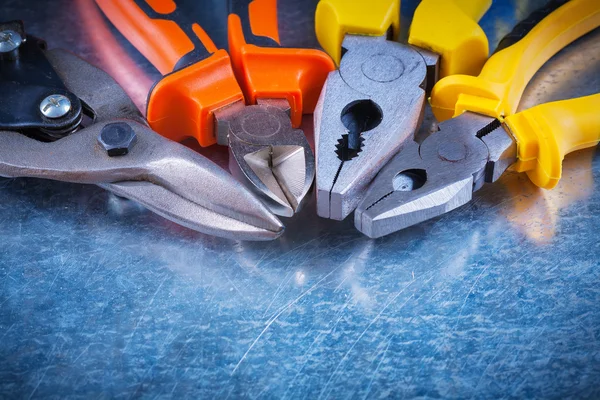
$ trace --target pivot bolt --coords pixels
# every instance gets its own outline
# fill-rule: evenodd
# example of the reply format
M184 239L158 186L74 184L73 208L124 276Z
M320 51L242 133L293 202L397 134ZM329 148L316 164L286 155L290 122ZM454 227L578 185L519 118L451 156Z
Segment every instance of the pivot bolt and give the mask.
M127 155L131 151L137 139L137 135L127 123L119 122L108 124L103 127L99 135L98 140L99 144L104 148L110 157L121 156Z
M468 151L464 144L459 142L452 141L444 143L443 147L438 147L438 154L441 159L445 161L452 162L458 162L464 160L468 156Z
M46 117L50 119L56 119L61 118L68 114L72 107L71 102L66 96L62 95L55 94L47 97L40 103L40 110L42 114Z
M10 53L14 51L19 48L23 41L23 39L20 34L12 30L4 30L0 32L0 54Z

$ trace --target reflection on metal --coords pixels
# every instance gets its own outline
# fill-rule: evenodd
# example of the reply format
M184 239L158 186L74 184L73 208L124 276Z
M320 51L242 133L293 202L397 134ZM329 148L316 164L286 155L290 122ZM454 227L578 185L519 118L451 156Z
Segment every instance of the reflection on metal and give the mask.
M154 80L158 78L158 74L151 68L142 68L138 62L141 56L134 58L124 47L125 40L117 40L108 22L102 15L93 0L76 0L75 4L76 14L79 18L77 28L82 32L81 39L87 41L86 46L95 57L87 59L110 74L125 91L133 101L141 112L145 114L147 97ZM157 74L154 78L146 71L152 71ZM52 40L49 34L47 39Z
M551 193L534 188L525 175L509 174L476 192L472 203L439 218L372 242L354 229L351 219L341 222L317 218L314 197L288 224L282 239L267 243L233 242L196 233L180 227L138 207L122 207L120 216L108 200L111 195L97 187L29 179L0 179L0 359L8 354L11 362L0 364L0 384L4 397L95 397L106 392L109 396L132 397L159 394L180 398L272 397L277 398L326 398L433 397L437 398L568 397L597 398L600 304L598 257L600 193L593 179L600 179L600 153L588 150L569 155L563 164L564 178ZM531 83L521 102L525 108L550 100L599 92L600 35L597 31L551 60ZM94 62L99 57L91 35L82 34L81 19L73 13L54 12L52 22L34 2L12 2L2 10L7 18L31 20L37 37L58 35L56 26L72 27L50 41L53 47L66 47ZM489 35L500 19L513 18L512 8L523 3L495 1L484 25ZM210 153L226 159L226 149L210 149ZM404 0L402 10L416 6L416 0ZM293 7L305 1L297 0L277 3ZM368 298L368 307L354 299ZM297 285L296 276L302 276L303 285ZM141 70L148 66L138 59Z
M591 165L598 152L594 149L585 149L566 157L563 163L563 177L555 189L549 191L541 189L532 184L525 175L508 174L497 181L506 187L506 197L510 199L509 204L501 208L501 212L513 226L535 243L542 244L550 244L554 239L561 221L559 217L562 212L573 206L577 207L586 203L594 193L594 177Z

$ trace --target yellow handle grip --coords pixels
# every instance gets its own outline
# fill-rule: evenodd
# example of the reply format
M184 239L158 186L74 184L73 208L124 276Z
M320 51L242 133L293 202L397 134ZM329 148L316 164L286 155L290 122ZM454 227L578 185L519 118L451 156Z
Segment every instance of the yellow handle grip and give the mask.
M439 81L432 90L431 103L436 118L441 121L460 115L463 111L471 111L495 117L511 115L516 111L523 92L527 84L540 67L551 57L567 45L600 25L600 0L571 0L546 17L527 34L524 38L513 45L497 53L489 59L478 77L462 75L449 76Z
M513 165L511 169L521 172L526 172L533 183L542 188L550 189L554 187L560 179L562 171L562 160L566 154L581 149L594 146L600 141L600 93L590 96L574 99L543 104L507 117L504 121L517 141L518 162Z
M432 51L440 55L440 78L455 74L478 75L489 55L489 46L487 37L478 22L491 6L492 0L423 0L416 9L410 29L408 42L412 45Z
M379 36L386 35L392 29L393 38L397 40L400 28L400 0L321 0L316 8L315 23L316 35L323 49L330 55L338 66L341 58L341 47L345 35L350 34Z

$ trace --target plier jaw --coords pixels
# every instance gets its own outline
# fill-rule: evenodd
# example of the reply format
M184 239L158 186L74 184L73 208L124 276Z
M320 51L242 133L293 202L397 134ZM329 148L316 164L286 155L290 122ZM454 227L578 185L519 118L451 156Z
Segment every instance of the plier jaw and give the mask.
M315 162L312 150L302 130L293 128L288 113L287 101L283 99L262 104L228 109L215 115L219 129L220 143L229 145L229 168L232 174L266 204L275 214L291 218L301 208L312 185L315 173Z
M439 131L428 136L420 145L413 141L407 144L382 170L374 181L355 213L355 225L357 229L372 238L377 238L446 213L467 203L472 199L472 193L480 188L484 182L493 182L512 164L516 161L516 142L496 119L469 112L439 124Z
M425 85L427 66L422 56L411 47L387 40L385 36L375 37L347 35L343 43L343 55L339 69L329 74L314 115L317 165L317 212L322 217L341 220L351 213L361 200L368 186L377 173L414 133L422 121L425 102Z

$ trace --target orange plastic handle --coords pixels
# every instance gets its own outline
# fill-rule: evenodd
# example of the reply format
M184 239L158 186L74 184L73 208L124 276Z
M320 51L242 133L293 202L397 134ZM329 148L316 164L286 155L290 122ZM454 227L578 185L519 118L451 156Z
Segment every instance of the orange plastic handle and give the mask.
M173 0L95 0L103 12L118 29L165 77L156 84L149 95L147 110L147 118L152 128L160 134L173 140L180 141L188 137L195 137L201 146L208 146L216 143L216 134L214 130L214 110L239 101L244 101L244 96L235 77L228 54L225 50L218 50L201 26L182 11Z
M277 0L232 0L228 24L229 49L235 73L242 88L248 103L255 104L259 98L286 98L291 106L291 119L294 127L300 127L303 114L308 114L313 112L328 74L336 67L329 56L320 50L284 48L280 46L277 19ZM249 24L251 31L245 29Z

